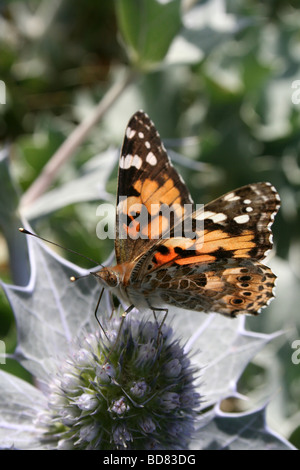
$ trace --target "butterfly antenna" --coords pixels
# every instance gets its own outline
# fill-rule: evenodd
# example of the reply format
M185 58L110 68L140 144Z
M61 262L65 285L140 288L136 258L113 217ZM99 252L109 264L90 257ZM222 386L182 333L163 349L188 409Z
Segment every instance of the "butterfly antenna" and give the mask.
M20 232L34 237L42 240L46 242L61 248L65 250L92 262L93 263L97 266L105 267L103 265L93 259L78 252L69 248L67 248L56 243L52 241L48 240L29 231L22 227L18 229ZM70 281L75 281L79 278L74 278L76 277L72 276ZM80 278L87 277L85 276L81 276Z
M80 279L82 279L90 276L92 274L91 272L85 275L79 276L74 277L76 276L71 276L70 279L71 282L74 282Z

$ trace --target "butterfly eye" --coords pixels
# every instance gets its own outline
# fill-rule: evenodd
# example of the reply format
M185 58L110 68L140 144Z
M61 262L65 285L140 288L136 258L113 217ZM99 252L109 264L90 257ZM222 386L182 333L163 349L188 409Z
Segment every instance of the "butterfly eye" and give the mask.
M99 278L101 284L101 281L109 287L114 287L118 286L119 282L119 277L117 273L113 272L113 270L110 270L106 268L104 269L103 269L97 273L97 278Z
M119 280L118 276L114 273L110 273L110 275L107 282L108 282L109 286L114 287L115 287L119 284Z

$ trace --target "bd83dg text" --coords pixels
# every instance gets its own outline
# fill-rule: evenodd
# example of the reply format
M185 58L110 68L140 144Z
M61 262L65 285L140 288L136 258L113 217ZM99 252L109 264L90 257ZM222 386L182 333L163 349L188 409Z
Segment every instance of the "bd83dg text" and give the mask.
M171 464L169 465L188 464L192 464L192 465L196 463L195 455L172 454L163 455L157 454L153 455L149 454L151 455L148 455L148 463L149 465L154 464L158 465L162 464L166 465Z

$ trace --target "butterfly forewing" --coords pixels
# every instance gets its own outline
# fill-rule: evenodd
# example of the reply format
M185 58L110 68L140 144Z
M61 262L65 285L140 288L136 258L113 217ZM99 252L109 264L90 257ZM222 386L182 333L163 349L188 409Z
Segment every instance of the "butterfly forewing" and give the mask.
M240 188L221 197L215 201L204 206L205 208L193 213L194 222L203 222L199 230L195 229L193 238L176 237L165 240L161 240L144 254L145 262L141 260L139 264L141 271L146 264L149 273L150 262L152 265L151 271L165 264L172 262L179 265L187 265L197 263L209 263L224 259L237 258L259 260L265 257L268 252L272 247L272 239L271 226L279 207L279 198L275 188L268 183L258 183ZM139 275L143 276L144 272Z
M181 177L171 163L169 158L153 123L145 113L138 111L130 120L126 130L120 158L118 184L115 249L117 262L120 263L133 260L146 251L161 238L162 234L167 234L174 223L174 219L181 220L183 216L185 204L192 205L192 200L188 190ZM172 211L167 210L172 207Z
M162 240L151 248L137 264L133 270L131 280L135 282L140 282L144 295L152 296L154 292L161 302L201 311L213 311L232 316L242 313L255 314L273 298L275 276L270 269L257 261L265 257L272 246L271 226L279 207L279 198L275 188L268 183L256 183L238 189L223 196L193 214L193 219L203 221L203 228L192 238L173 238Z
M260 260L264 258L272 247L272 237L271 226L280 206L280 198L275 188L269 183L264 182L251 184L240 188L228 193L214 201L206 205L203 214L199 213L194 215L197 219L205 216L205 228L209 233L204 239L204 245L209 243L213 251L213 242L217 251L218 250L218 257L222 256L222 250L226 251L225 256L229 257L228 254L235 258L248 258ZM218 242L220 229L223 233L223 242Z

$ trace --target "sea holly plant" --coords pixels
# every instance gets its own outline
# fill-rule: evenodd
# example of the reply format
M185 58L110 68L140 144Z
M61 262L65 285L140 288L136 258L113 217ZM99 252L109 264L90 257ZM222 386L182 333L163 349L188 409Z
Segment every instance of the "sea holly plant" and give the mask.
M90 274L58 256L43 241L28 238L30 277L28 284L24 287L2 284L15 315L18 333L18 343L14 356L33 376L33 385L20 379L2 369L0 373L0 448L5 449L155 449L159 450L202 449L290 449L289 444L269 430L265 421L265 405L246 413L223 413L220 404L226 397L240 397L237 387L237 382L244 369L258 351L272 340L272 336L245 332L242 319L230 320L219 315L208 315L180 310L170 313L162 328L152 314L143 315L136 310L129 313L120 330L120 324L123 306L118 307L113 314L109 297L105 293L98 309L99 326L94 314L99 294L99 287L93 275L88 275L71 284L70 277ZM10 230L16 229L14 220ZM18 232L21 241L25 235ZM6 189L9 185L9 172Z
M204 315L183 311L176 312L160 331L152 315L145 317L135 310L128 315L120 333L120 317L117 311L110 320L111 308L104 297L98 314L106 333L102 332L94 317L94 308L100 291L92 275L70 284L69 275L80 275L84 272L55 254L40 241L31 238L28 242L32 277L27 287L3 286L14 311L18 328L18 346L14 355L34 377L34 386L1 370L0 435L1 448L32 449L236 449L277 449L290 448L288 444L269 430L265 424L264 407L247 414L227 414L220 411L219 404L223 398L237 396L236 383L244 368L259 349L273 338L267 335L248 333L243 329L243 320L231 321L218 315Z

